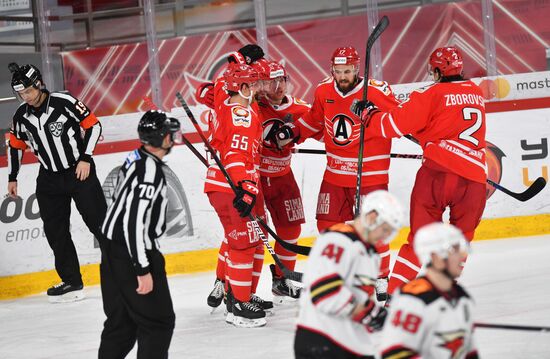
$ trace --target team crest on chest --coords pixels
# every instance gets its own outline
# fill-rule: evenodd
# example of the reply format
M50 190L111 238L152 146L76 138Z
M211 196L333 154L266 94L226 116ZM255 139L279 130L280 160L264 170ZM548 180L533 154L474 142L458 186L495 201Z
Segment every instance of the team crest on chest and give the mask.
M344 114L339 114L334 116L330 123L326 123L327 130L334 143L339 146L346 146L359 137L359 125L354 123L354 121L348 116Z
M465 341L465 330L458 330L456 331L440 333L434 333L443 341L439 346L449 351L451 355L450 356L451 359L457 359L463 357L465 349L464 343Z
M48 124L48 127L52 135L58 137L62 134L63 130L63 123L61 122L52 122Z

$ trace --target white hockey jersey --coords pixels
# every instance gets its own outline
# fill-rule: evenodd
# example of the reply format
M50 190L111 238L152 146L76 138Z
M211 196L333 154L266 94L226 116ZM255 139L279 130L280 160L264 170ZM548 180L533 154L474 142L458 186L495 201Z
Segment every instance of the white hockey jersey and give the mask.
M437 290L426 277L420 277L404 285L392 298L390 308L382 333L381 356L385 359L405 358L446 359L479 358L473 336L473 321L472 317L474 302L463 288L456 283L450 293L444 293Z
M304 273L303 282L304 286L300 298L300 311L298 321L298 327L321 335L350 352L360 355L375 355L375 349L372 342L372 338L366 326L352 320L351 315L357 304L367 303L367 299L373 300L375 285L380 266L380 258L374 247L362 242L352 226L345 224L338 224L331 227L318 237L310 253Z

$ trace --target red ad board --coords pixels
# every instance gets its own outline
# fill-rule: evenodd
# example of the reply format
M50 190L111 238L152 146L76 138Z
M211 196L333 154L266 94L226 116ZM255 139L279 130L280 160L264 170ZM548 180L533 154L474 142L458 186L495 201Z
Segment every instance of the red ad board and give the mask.
M464 54L467 77L485 76L485 52L481 6L479 1L458 2L384 11L379 15L389 15L390 25L381 38L382 59L384 80L394 84L427 80L426 65L427 57L436 46L457 45ZM99 115L112 115L142 110L142 97L150 94L146 43L115 46L63 53L65 88L84 101ZM353 45L363 54L367 35L367 22L365 14L272 26L268 30L270 58L284 62L292 79L295 95L310 101L316 84L328 75L330 55L336 47ZM159 52L164 109L178 106L173 94L179 90L192 105L192 94L197 82L212 79L224 64L226 55L245 44L255 42L255 30L240 30L177 38L160 41ZM550 22L545 20L550 14L550 5L545 1L493 1L496 37L497 69L503 74L546 70L545 50L550 42Z

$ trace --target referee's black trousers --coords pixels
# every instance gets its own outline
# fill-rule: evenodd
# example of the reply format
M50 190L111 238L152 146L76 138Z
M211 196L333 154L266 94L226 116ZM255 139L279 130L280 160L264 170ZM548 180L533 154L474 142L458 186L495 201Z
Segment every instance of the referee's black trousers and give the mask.
M99 349L99 359L113 359L124 358L138 340L137 359L164 359L168 357L168 352L175 323L175 316L165 271L165 263L164 258L158 250L148 251L147 255L150 265L153 282L153 290L145 295L141 295L136 292L138 285L136 275L129 255L125 245L120 242L105 240L103 244L102 261L100 266L101 278L101 286L104 311L107 317L101 337L101 343Z
M75 202L77 208L89 230L99 239L99 230L106 213L107 207L104 195L95 170L95 166L92 161L90 168L90 174L86 180L80 181L75 175L76 166L59 172L46 171L41 165L37 179L36 194L42 220L44 224L44 231L48 242L54 253L56 270L62 281L74 285L82 285L82 280L77 253L71 237L70 229L71 199ZM90 236L90 241L94 240Z

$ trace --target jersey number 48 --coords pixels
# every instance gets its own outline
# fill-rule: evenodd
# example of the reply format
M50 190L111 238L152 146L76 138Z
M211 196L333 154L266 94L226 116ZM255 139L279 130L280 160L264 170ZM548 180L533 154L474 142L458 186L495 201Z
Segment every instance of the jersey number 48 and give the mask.
M397 327L401 326L404 330L414 334L416 333L422 320L419 316L413 314L407 313L403 313L403 310L398 310L392 319L391 323Z

